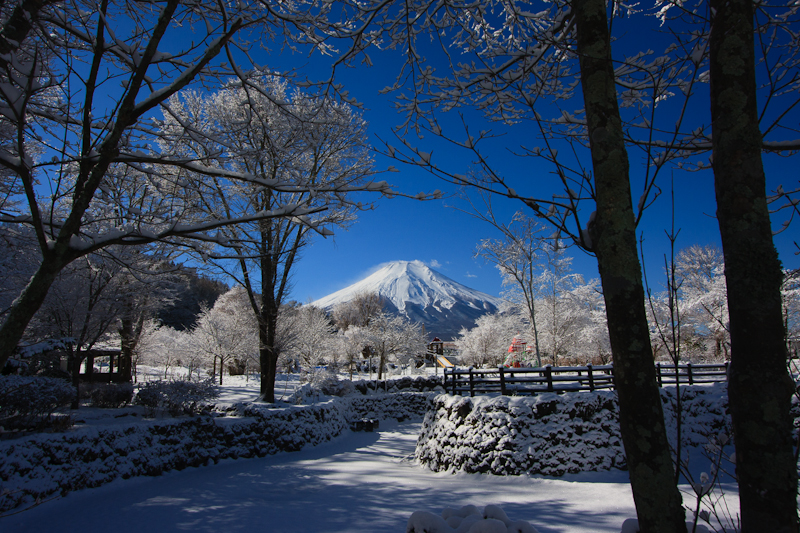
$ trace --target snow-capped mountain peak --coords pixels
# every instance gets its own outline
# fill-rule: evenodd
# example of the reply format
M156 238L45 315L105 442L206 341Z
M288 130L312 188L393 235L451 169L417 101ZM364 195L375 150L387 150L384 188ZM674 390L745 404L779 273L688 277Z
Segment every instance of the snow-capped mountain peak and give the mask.
M386 301L387 309L424 323L428 331L440 336L454 336L462 326L473 327L475 319L484 314L495 311L500 304L500 299L465 286L430 268L421 261L396 261L382 265L372 274L360 281L341 290L315 301L311 305L330 310L337 305L351 301L359 294L368 293L376 293Z

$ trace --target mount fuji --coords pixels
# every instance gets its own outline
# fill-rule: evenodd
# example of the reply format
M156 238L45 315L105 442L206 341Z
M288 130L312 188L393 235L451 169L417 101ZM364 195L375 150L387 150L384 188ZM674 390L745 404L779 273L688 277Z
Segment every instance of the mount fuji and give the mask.
M501 303L501 299L467 287L430 268L420 261L397 261L382 265L376 272L356 283L313 302L311 305L330 311L337 305L351 301L359 294L368 293L377 293L385 302L385 311L405 316L411 320L423 323L430 337L437 336L445 340L454 339L462 327L472 328L480 316L497 311Z

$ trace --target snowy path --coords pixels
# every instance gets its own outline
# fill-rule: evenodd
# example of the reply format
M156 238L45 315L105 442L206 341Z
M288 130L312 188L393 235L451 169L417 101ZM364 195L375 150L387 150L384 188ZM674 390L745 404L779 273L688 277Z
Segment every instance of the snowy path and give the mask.
M384 423L379 433L346 433L333 442L307 450L258 459L226 461L215 466L172 472L160 477L118 481L101 488L77 492L22 513L0 519L2 532L80 532L151 533L172 531L302 533L403 532L410 513L419 509L438 513L447 506L499 504L511 518L527 520L542 533L618 533L624 519L636 516L625 472L610 472L569 476L564 479L437 474L415 465L412 459L419 423Z

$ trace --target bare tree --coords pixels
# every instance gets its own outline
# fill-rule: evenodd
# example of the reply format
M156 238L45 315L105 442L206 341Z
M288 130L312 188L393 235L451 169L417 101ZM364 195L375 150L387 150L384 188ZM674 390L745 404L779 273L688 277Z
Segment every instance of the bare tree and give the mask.
M376 293L359 293L354 296L352 300L336 305L333 310L333 317L334 321L339 328L346 331L352 326L364 327L368 326L372 318L381 312L384 307L384 300Z
M111 245L133 245L159 241L187 243L187 237L202 242L216 242L218 229L242 222L304 216L320 211L304 202L285 204L234 219L195 209L198 190L183 178L186 171L215 178L255 184L266 189L314 192L331 191L325 187L305 187L209 165L209 160L161 151L158 141L161 133L152 120L159 109L170 117L169 98L189 86L219 86L233 76L245 78L252 62L248 51L259 42L302 43L329 50L315 39L316 28L331 28L327 10L317 10L305 2L290 4L264 1L230 4L211 0L188 4L173 0L157 5L139 2L78 0L66 3L24 2L2 12L0 88L2 195L0 222L32 226L41 256L36 271L9 310L0 329L0 365L6 362L59 272L73 260ZM386 191L386 183L371 183L361 189ZM326 86L333 93L339 89L330 83ZM191 133L202 138L202 130Z
M365 343L379 359L377 379L383 379L387 363L394 362L399 362L406 365L410 359L425 352L427 342L420 323L410 321L404 317L381 312L372 317L368 326L364 327Z
M197 182L198 204L208 217L220 216L227 219L252 220L218 230L215 246L206 246L201 252L203 258L219 270L232 277L248 294L251 309L259 324L261 395L265 401L273 402L278 355L275 349L279 311L291 289L291 274L303 248L310 242L315 230L323 235L330 234L330 227L344 227L353 220L359 205L349 199L347 191L360 189L373 171L366 141L366 124L350 106L304 93L278 77L256 72L244 80L232 80L227 87L213 94L186 93L174 96L170 102L172 115L165 121L163 143L173 150L198 158L207 158L215 166L229 171L257 176L264 182L279 182L286 185L276 189L257 184L220 179L206 180L204 176L188 173L185 179ZM285 217L257 220L257 214L283 208L287 205L305 205L313 213L300 217ZM199 140L196 131L206 133Z
M482 316L476 322L476 326L470 330L462 329L457 340L460 362L478 367L496 367L506 360L508 348L516 335L522 332L524 325L518 313L496 313Z
M502 283L507 289L503 296L515 305L525 310L531 329L533 344L538 366L542 365L540 342L540 330L537 320L537 301L540 297L537 280L543 257L542 249L548 245L541 234L544 226L536 220L527 216L521 212L516 212L508 224L501 223L494 214L489 196L482 195L486 209L485 213L475 208L474 216L489 223L503 233L504 239L482 239L478 245L475 254L483 258L497 267L502 277Z
M254 317L245 311L248 305L247 296L240 287L236 287L220 297L212 308L203 312L191 334L191 347L211 360L212 376L219 372L219 384L223 385L223 374L226 366L234 363L237 359L244 360L257 351L257 330Z
M316 367L322 365L326 358L330 356L330 351L335 350L334 339L334 328L328 316L322 309L309 305L300 308L295 319L295 326L298 332L294 348L297 359L307 372L313 373Z
M691 330L694 336L711 345L711 357L716 360L729 360L730 339L727 294L725 285L724 264L721 250L714 246L701 247L696 245L680 251L676 259L677 288L679 292L683 317L679 322ZM681 333L682 338L686 335Z

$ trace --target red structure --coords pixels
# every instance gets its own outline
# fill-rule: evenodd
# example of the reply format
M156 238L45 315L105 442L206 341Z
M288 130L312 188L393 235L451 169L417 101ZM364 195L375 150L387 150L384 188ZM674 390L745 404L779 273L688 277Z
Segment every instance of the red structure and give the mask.
M511 344L508 349L508 355L503 366L509 367L520 368L523 362L527 357L527 342L522 340L519 336L515 336Z

